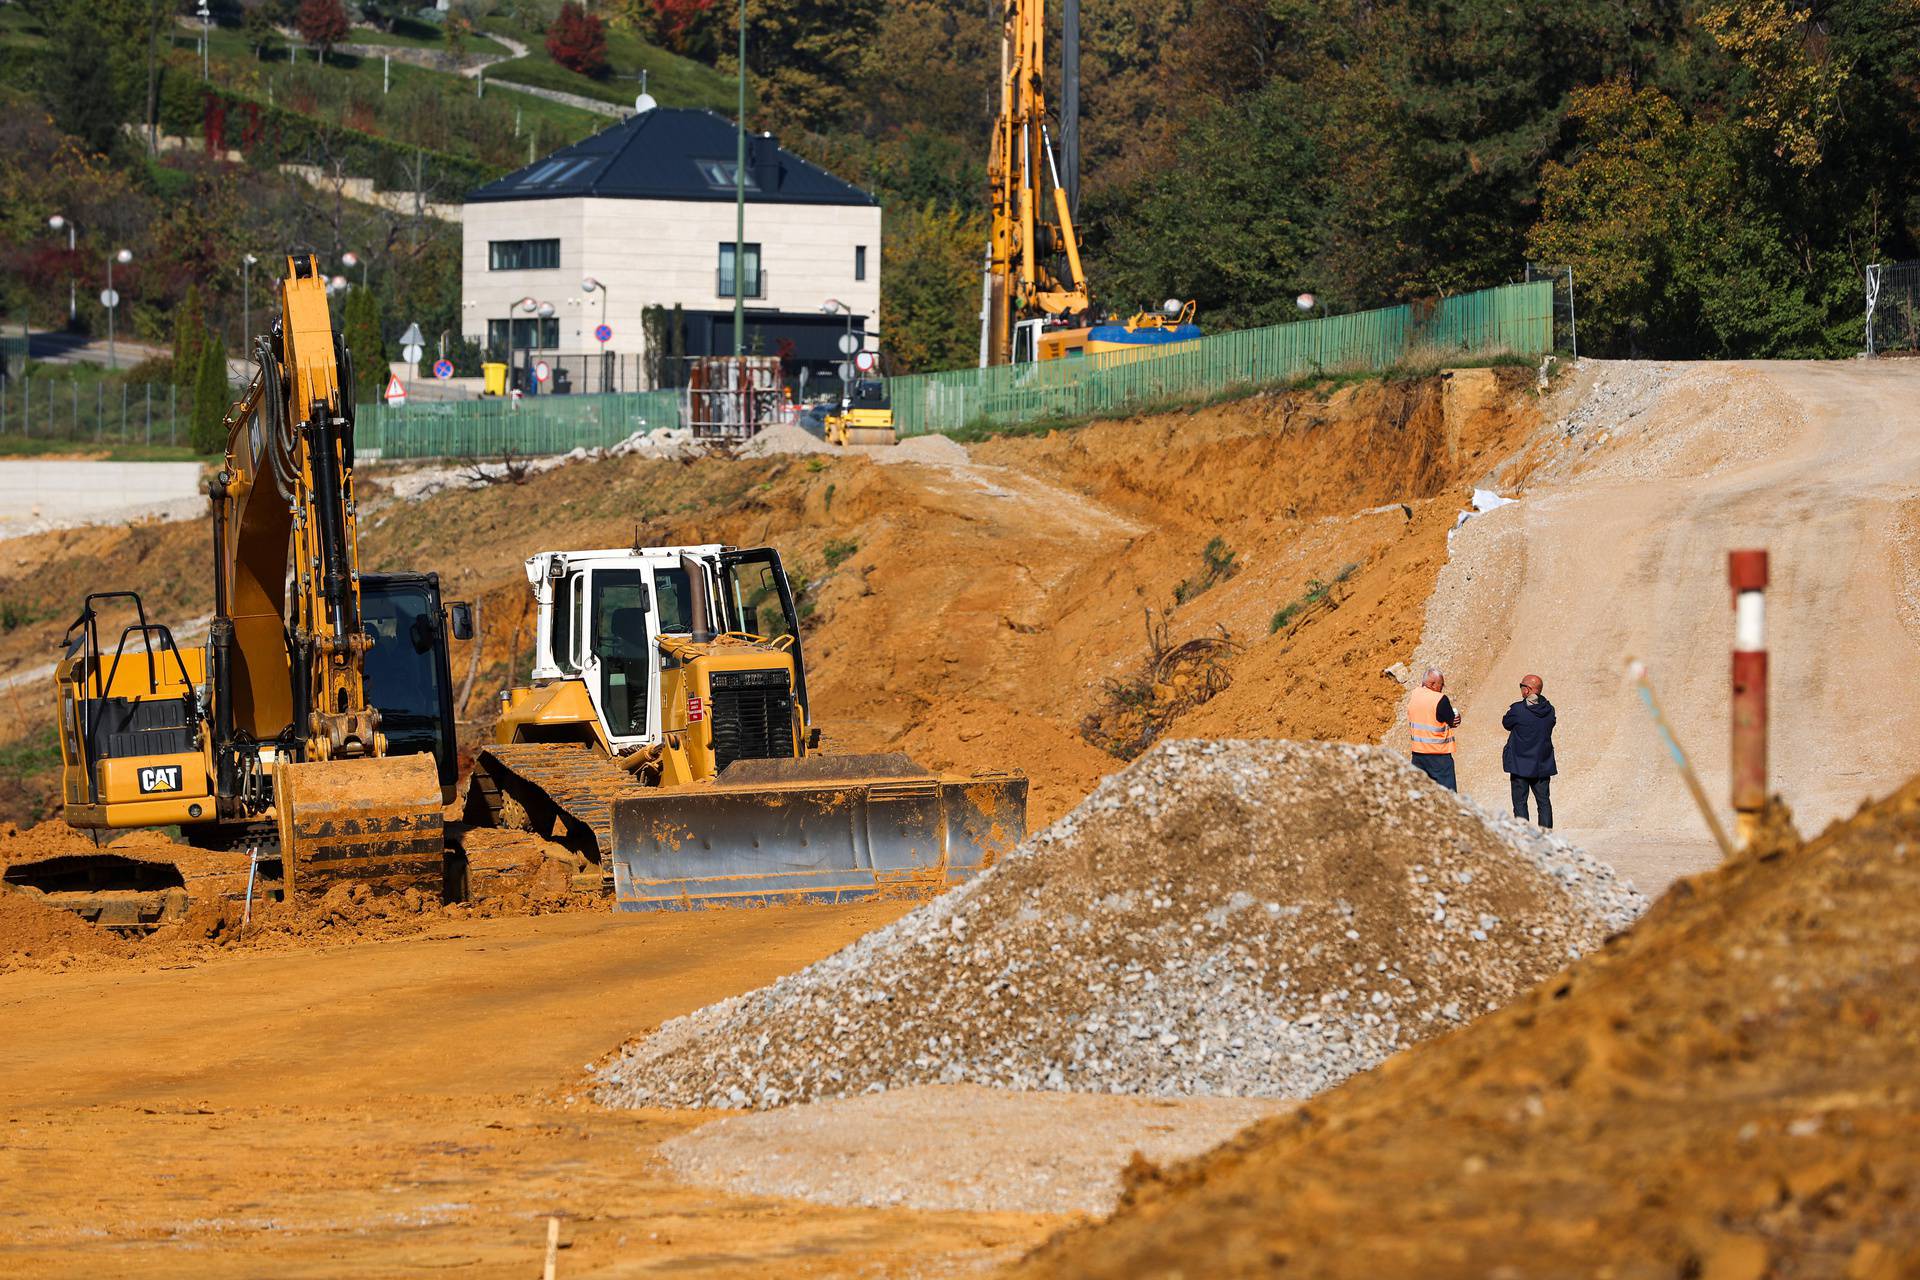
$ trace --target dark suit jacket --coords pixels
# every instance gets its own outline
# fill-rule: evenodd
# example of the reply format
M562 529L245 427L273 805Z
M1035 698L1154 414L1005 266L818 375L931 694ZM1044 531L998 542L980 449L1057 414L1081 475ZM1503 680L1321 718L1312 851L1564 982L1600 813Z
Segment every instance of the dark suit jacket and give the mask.
M1533 778L1552 777L1558 772L1551 737L1557 717L1551 703L1542 697L1530 706L1523 700L1514 702L1503 717L1502 724L1509 734L1503 753L1503 770L1512 775Z

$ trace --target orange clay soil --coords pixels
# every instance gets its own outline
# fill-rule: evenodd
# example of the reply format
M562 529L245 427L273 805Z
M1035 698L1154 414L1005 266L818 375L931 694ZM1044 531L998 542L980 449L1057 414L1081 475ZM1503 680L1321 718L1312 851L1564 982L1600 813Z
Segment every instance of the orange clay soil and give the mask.
M1111 1221L1060 1236L1011 1273L1025 1278L1310 1275L1315 1277L1702 1276L1720 1280L1829 1276L1879 1280L1920 1275L1920 945L1920 780L1816 841L1679 882L1629 934L1472 1027L1408 1051L1284 1119L1263 1123L1215 1152L1167 1172L1136 1166L1129 1196Z
M539 1275L548 1214L563 1218L562 1276L671 1272L707 1276L943 1275L1016 1257L1060 1221L1026 1215L833 1209L682 1187L653 1155L657 1144L710 1118L708 1114L602 1111L567 1098L584 1065L638 1030L802 967L899 915L904 905L876 903L614 917L597 913L461 922L414 939L219 958L189 969L0 975L0 1274L41 1277L394 1276L423 1270L479 1277Z
M1083 737L1082 723L1114 705L1108 682L1131 682L1148 658L1148 614L1174 642L1226 631L1238 647L1227 692L1166 726L1179 734L1375 739L1392 718L1398 690L1378 672L1412 655L1449 528L1471 485L1522 444L1537 421L1523 370L1506 369L1318 392L1294 392L977 446L968 466L886 465L864 456L585 462L513 483L403 503L381 498L372 471L361 527L365 567L437 569L448 597L480 600L481 651L455 644L455 684L474 673L461 740L468 753L484 739L510 671L525 679L534 629L521 563L533 550L716 540L778 546L813 610L806 641L814 714L830 751L906 749L932 768L1024 768L1032 776L1031 824L1057 818L1118 762ZM0 677L44 662L75 604L74 584L143 587L151 614L183 626L206 613L204 528L187 525L59 532L0 543L1 593L41 619L0 637ZM0 816L30 821L49 815L52 772L0 798ZM1330 600L1270 634L1273 614L1307 594L1314 579L1332 583ZM1232 557L1231 572L1206 585L1204 550L1215 537ZM31 711L49 700L15 688L18 729L47 728Z

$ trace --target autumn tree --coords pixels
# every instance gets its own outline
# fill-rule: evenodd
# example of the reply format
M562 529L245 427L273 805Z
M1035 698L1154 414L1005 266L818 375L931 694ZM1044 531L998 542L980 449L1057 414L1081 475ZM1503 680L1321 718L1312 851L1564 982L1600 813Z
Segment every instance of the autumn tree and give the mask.
M361 400L375 399L385 385L388 374L380 301L369 288L352 288L347 294L342 310L341 333L353 362L355 392Z
M295 26L305 40L319 49L322 61L334 46L346 40L351 30L350 21L342 0L301 0L295 15Z
M887 211L882 260L883 287L880 326L894 373L956 369L973 363L978 351L979 265L987 233L984 216L930 205Z
M566 0L546 32L546 48L556 63L576 73L598 77L607 70L605 26L599 17L589 13L576 0Z
M195 375L193 409L190 421L190 442L195 453L203 455L220 453L225 447L224 420L233 400L224 342L216 333L205 332L200 352L200 363Z
M209 337L198 283L189 283L184 300L176 311L173 350L173 383L183 391L190 392L198 383L203 348L207 345Z

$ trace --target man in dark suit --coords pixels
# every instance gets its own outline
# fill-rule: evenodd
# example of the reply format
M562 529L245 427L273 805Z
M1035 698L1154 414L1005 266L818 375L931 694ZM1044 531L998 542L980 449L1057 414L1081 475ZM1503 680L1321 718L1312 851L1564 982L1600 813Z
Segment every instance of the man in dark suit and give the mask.
M1503 753L1503 768L1510 775L1514 815L1523 820L1528 818L1528 796L1530 792L1537 802L1540 826L1550 830L1553 824L1549 785L1551 777L1558 773L1551 739L1556 717L1553 705L1543 697L1543 683L1540 676L1529 674L1520 683L1522 698L1511 705L1501 722L1509 734Z

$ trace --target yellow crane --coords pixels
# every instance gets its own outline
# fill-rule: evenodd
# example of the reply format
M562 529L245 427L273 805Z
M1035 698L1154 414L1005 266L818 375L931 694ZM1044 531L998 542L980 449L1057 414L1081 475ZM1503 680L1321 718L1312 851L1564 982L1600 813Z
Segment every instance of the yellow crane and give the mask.
M1091 301L1067 194L1060 181L1048 119L1044 85L1045 0L1003 0L999 111L994 126L988 165L991 221L984 289L981 364L1003 364L1037 358L1036 340L1049 323L1082 317Z

